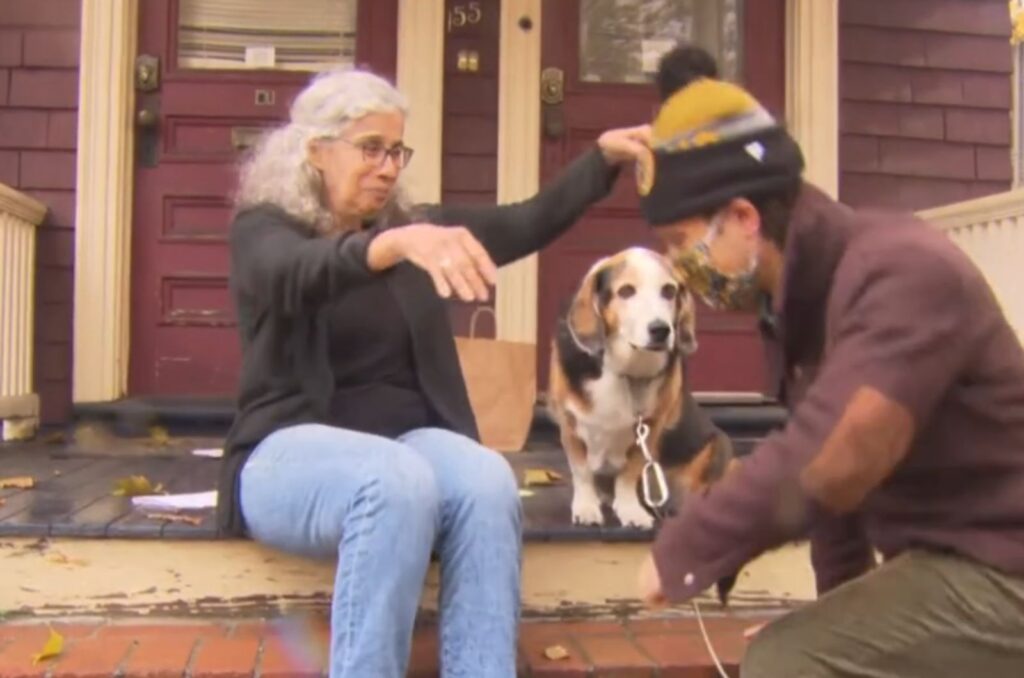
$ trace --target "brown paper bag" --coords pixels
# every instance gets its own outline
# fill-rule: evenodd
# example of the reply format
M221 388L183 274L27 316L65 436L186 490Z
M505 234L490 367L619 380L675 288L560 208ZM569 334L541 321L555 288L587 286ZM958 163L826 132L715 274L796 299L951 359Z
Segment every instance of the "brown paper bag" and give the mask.
M476 338L476 323L480 313L495 313L490 307L481 306L474 311L470 323L470 337L455 337L460 364L466 384L471 405L479 428L482 445L503 452L522 451L532 424L536 397L536 346L529 343Z

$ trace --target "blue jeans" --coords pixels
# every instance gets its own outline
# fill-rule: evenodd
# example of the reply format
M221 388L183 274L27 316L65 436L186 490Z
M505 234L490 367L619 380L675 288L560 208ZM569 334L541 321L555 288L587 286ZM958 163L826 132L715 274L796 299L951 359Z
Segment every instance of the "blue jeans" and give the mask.
M444 677L502 678L515 676L521 561L521 507L515 478L505 458L461 435L438 429L418 429L394 440L318 424L289 427L271 434L255 449L241 472L240 505L250 533L259 542L288 552L315 557L338 556L331 617L330 677L402 678L407 672L413 627L431 554L435 550L440 560L440 667Z

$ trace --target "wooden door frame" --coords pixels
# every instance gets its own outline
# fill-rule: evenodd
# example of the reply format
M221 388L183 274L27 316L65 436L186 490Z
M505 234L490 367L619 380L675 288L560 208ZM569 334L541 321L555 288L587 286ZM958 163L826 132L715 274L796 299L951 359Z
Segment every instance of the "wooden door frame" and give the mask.
M129 356L130 246L133 183L134 91L132 84L138 25L138 0L113 3L82 2L76 203L76 235L74 283L73 403L117 400L126 394ZM787 0L786 58L787 123L803 147L808 163L807 178L835 195L838 184L838 0ZM537 190L540 172L540 111L538 101L541 48L541 0L502 0L499 123L498 201L505 202L528 197ZM406 132L417 144L417 169L409 172L417 194L427 200L439 198L441 106L443 87L444 0L399 0L398 85L414 104ZM538 296L536 255L501 269L496 297L499 338L536 342ZM421 21L435 27L433 31L423 30Z
M114 401L127 395L130 352L130 309L131 245L134 175L134 94L133 73L139 26L139 0L116 2L82 2L75 235L72 402L78 403ZM440 185L440 117L444 0L398 0L397 71L398 86L408 96L414 109L422 104L421 113L409 117L406 134L417 144L417 172L413 177L416 190L430 200L432 184ZM435 26L433 31L422 30L424 23ZM423 69L425 63L436 67Z

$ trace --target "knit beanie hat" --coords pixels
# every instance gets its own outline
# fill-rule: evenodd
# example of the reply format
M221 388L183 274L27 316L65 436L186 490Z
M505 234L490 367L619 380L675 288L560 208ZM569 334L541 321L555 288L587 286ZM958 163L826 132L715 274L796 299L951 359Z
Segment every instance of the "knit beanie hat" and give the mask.
M740 86L716 79L699 78L682 88L664 102L653 124L651 151L637 162L637 183L645 216L651 225L664 225L686 218L704 214L738 197L753 198L785 189L802 175L804 160L798 145L753 96Z

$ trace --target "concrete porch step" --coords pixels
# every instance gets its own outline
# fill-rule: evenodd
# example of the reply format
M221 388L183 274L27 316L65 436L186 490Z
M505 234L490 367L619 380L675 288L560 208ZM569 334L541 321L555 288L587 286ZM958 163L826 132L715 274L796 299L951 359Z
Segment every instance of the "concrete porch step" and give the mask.
M64 620L46 625L37 623L0 624L0 676L11 678L42 676L81 678L96 676L190 676L194 678L257 676L264 678L311 678L325 675L328 637L327 619L315 616L295 616L266 620L238 621L211 619L198 622L158 618L144 621ZM713 662L694 618L677 617L659 620L583 622L527 622L520 627L518 676L556 676L715 677ZM730 675L735 676L746 645L744 631L773 617L769 616L711 615L705 619L711 646ZM439 675L437 629L433 623L423 623L415 631L408 677L431 678ZM33 665L32 656L40 651L53 629L64 637L64 650L54 658ZM547 659L544 651L558 645L568 654L560 660Z
M328 613L337 565L334 560L316 560L292 556L247 540L187 541L176 540L62 539L0 538L0 612L8 619L55 619L68 616L109 618L186 617L274 618L283 615ZM526 621L607 618L646 618L651 614L637 597L636 575L650 547L643 542L528 542L524 546L521 586L521 611ZM814 599L814 581L805 545L791 545L759 557L742 570L725 608L711 589L698 599L706 613L750 613L788 609ZM438 611L440 570L434 562L428 572L419 608L428 616ZM673 614L690 614L691 606L666 611Z

